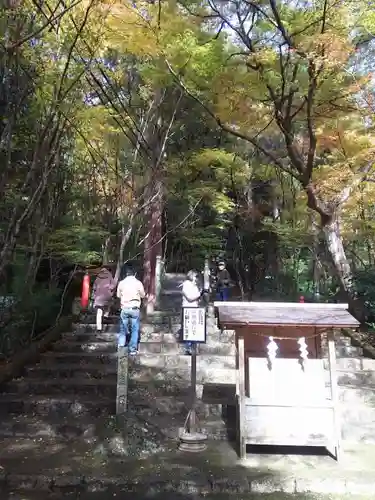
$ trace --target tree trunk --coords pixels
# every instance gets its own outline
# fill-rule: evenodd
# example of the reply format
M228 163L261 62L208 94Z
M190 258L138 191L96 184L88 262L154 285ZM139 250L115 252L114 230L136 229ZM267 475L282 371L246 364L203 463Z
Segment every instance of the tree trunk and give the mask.
M364 303L356 295L350 263L346 255L340 231L340 226L338 216L332 216L332 218L322 226L323 233L328 252L332 261L334 270L339 281L348 298L349 307L353 315L361 322L366 322L367 314Z
M115 283L117 284L119 280L124 259L123 257L125 248L132 234L133 230L133 218L130 219L128 230L125 230L125 225L122 225L121 234L121 240L119 249L117 259L116 269L114 279Z
M107 264L109 263L109 259L111 240L111 235L108 235L105 239L105 240L102 246L102 260L103 264Z
M158 256L162 257L162 221L163 207L162 184L159 180L153 183L152 196L153 201L150 204L148 212L148 233L145 240L144 247L144 284L147 297L147 314L151 314L154 310L156 305L156 264Z
M349 262L346 255L340 231L339 220L335 217L330 222L323 226L323 232L328 251L333 263L337 275L344 290L350 293L353 291L353 280L350 263Z

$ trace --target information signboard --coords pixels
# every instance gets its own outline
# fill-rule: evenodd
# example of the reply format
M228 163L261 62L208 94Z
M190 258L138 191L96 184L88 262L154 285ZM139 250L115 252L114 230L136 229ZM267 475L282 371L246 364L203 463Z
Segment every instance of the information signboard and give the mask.
M206 309L203 307L184 307L183 310L183 326L182 324L183 333L182 337L184 341L198 343L206 343Z

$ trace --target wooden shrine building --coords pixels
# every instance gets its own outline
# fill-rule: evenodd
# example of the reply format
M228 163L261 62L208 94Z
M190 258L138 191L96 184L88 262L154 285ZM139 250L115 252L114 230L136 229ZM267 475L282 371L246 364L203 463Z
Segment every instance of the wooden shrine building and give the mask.
M251 302L215 302L220 329L235 330L236 336L237 355L236 374L237 436L241 458L245 457L247 445L297 446L304 447L324 447L339 460L341 434L338 407L335 341L335 331L344 328L357 328L360 324L348 311L348 304L273 303Z

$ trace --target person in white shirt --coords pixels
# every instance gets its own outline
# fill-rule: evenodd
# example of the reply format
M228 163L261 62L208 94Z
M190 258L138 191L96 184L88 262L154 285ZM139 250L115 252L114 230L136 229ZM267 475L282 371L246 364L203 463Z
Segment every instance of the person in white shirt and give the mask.
M198 287L198 273L192 270L190 270L187 274L186 280L182 283L182 308L187 307L199 307L199 302L202 296L203 292L200 291ZM185 342L185 350L186 354L191 355L191 342Z
M136 355L138 351L138 345L140 325L140 310L142 299L145 299L145 291L142 282L136 278L135 273L131 267L126 267L126 277L119 282L117 289L117 296L120 300L121 305L120 324L120 330L118 344L120 346L125 346L129 322L130 326L129 355Z

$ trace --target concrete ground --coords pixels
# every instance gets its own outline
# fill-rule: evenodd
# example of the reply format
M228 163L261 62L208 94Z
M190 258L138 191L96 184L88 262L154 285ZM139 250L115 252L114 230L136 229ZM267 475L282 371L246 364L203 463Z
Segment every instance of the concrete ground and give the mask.
M87 493L76 496L70 495L56 496L54 493L48 494L36 491L32 492L22 492L5 494L0 498L3 500L57 500L61 498L69 498L73 500L104 500L118 498L122 500L198 500L203 498L206 500L228 500L228 495L210 495L206 496L188 495L183 495L174 493L168 494L161 494L153 496L142 496L132 493L118 495L105 493ZM287 494L278 493L273 494L260 494L238 495L230 496L231 500L373 500L373 496L334 495Z
M199 454L177 452L176 443L168 449L156 451L153 455L143 459L133 457L97 455L73 447L61 454L59 450L46 447L46 443L39 449L39 442L31 441L29 451L22 445L6 483L9 492L26 487L28 492L21 496L8 497L19 500L34 500L34 488L45 490L43 494L36 497L41 500L64 497L102 500L116 497L137 499L186 500L199 498L218 499L222 495L238 500L268 498L272 500L333 500L353 498L375 499L375 446L369 445L346 447L340 464L328 456L288 455L248 455L245 461L239 460L232 446L225 442L210 442L207 451ZM45 475L55 480L50 486ZM5 450L0 454L5 458ZM0 494L0 499L6 498Z
M293 449L272 449L272 454L264 454L265 449L259 454L260 448L255 448L248 454L246 459L235 461L235 452L228 449L228 443L217 443L217 454L238 465L243 471L243 475L247 477L251 485L251 492L270 493L278 491L303 494L314 493L318 494L357 495L367 495L375 499L375 478L374 474L375 460L375 445L353 444L343 442L341 457L339 463L322 449L320 455L312 455L310 450L302 449L298 450L299 454L293 454Z

